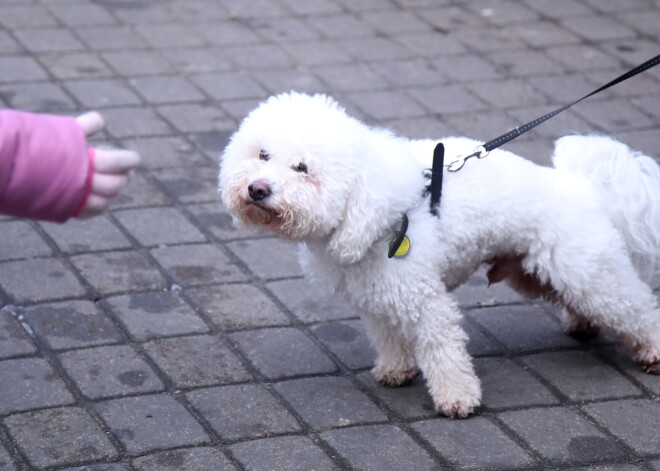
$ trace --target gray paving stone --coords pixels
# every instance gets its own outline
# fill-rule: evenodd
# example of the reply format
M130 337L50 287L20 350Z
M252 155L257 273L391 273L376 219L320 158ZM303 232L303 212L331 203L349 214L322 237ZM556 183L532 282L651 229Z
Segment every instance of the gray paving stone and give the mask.
M155 52L151 51L133 50L135 51L113 51L100 54L104 61L108 62L112 68L122 75L127 77L139 75L152 75L173 72L173 67L160 55Z
M168 193L183 203L196 203L211 202L215 203L216 207L221 207L218 203L217 170L215 167L210 168L201 166L196 168L173 168L157 171L152 173L159 182L164 186Z
M592 41L602 41L635 37L636 33L629 27L614 18L602 16L587 16L589 17L568 18L564 18L560 24L565 27L577 35L583 37L587 40Z
M100 292L105 294L135 290L162 289L166 287L166 281L145 255L136 251L123 251L121 252L107 252L96 254L88 254L71 257L71 261L92 286Z
M323 65L313 69L316 75L317 75L334 90L344 91L373 90L384 89L389 83L370 67L364 64L338 64L336 65Z
M0 286L18 302L31 301L41 301L85 295L86 291L66 265L55 259L49 258L45 259L31 259L19 261L0 263Z
M252 379L250 374L222 340L217 337L204 335L200 336L180 337L169 339L161 339L144 344L144 349L150 357L174 384L178 388L185 388L243 382Z
M374 32L373 28L368 24L355 15L349 13L339 12L335 14L307 17L307 22L314 28L321 32L326 37L335 39L361 36L371 36Z
M345 301L321 291L305 279L294 279L271 282L266 285L271 292L299 319L304 322L312 322L336 320L356 317L360 315Z
M327 87L315 76L305 70L301 71L284 69L276 70L269 70L257 70L252 73L256 80L263 84L269 95L272 94L286 93L292 90L311 94L327 92Z
M121 224L144 246L151 246L165 244L173 244L197 242L201 242L206 240L203 234L196 228L175 208L146 208L116 212L115 215Z
M26 5L22 4L12 5L8 5L4 4L0 11L0 23L9 28L24 27L51 26L56 25L56 20L43 5Z
M202 245L192 245L158 248L150 252L159 263L172 277L175 283L185 287L215 283L221 283L247 281L248 277L242 272L240 268L219 249L214 245L206 244Z
M417 88L407 91L411 96L433 113L444 114L460 113L481 111L489 109L488 105L467 91L465 87L460 85L442 85L428 88Z
M53 75L60 79L86 79L110 77L112 72L99 57L95 54L87 52L61 52L45 54L40 57L41 61Z
M144 136L170 134L171 130L165 121L154 113L151 109L145 108L115 108L106 110L103 115L106 122L106 126L109 133L118 138L133 138L136 136Z
M228 71L234 68L228 58L226 53L223 48L209 48L208 46L197 49L189 49L181 50L175 49L162 51L161 55L167 59L174 67L177 71L191 73L198 73ZM200 24L200 27L205 26Z
M626 131L645 128L653 125L654 121L624 100L614 100L610 101L585 103L583 106L576 108L575 113L597 126L617 131Z
M171 23L158 24L154 23L152 24L143 24L138 32L145 40L149 44L155 48L198 46L204 43L203 39L195 30L194 25Z
M468 336L468 353L474 357L484 356L497 354L501 354L503 351L499 344L483 332L481 327L467 319L463 319L462 323L462 327Z
M46 467L76 464L95 460L116 458L118 453L115 447L95 422L84 410L76 408L59 408L13 415L5 419L5 423L18 445L27 456L30 463L38 469L42 469Z
M253 79L245 73L227 72L228 73L202 74L193 77L193 81L203 90L215 99L220 100L247 98L263 98L265 94L263 88Z
M383 90L385 91L367 91L350 94L350 99L360 110L373 118L377 120L383 120L404 117L415 117L422 116L426 113L423 107L403 92Z
M283 68L292 66L293 62L289 55L282 50L279 46L270 44L258 44L260 45L232 46L225 47L225 52L233 63L237 64L239 68L248 70L255 69L268 69Z
M60 250L67 253L81 253L95 251L130 248L131 243L121 232L116 226L105 217L102 216L91 219L83 220L72 220L64 224L49 223L41 222L40 225L56 243Z
M167 105L158 107L158 112L166 118L175 128L184 133L195 132L210 132L219 129L225 129L233 131L235 127L234 121L229 118L218 106L209 106L203 103L183 103L179 104ZM216 174L215 169L211 174Z
M182 102L195 101L202 100L204 97L193 85L183 78L175 76L158 76L156 77L143 77L130 79L129 84L150 103L156 104Z
M264 279L268 279L301 276L301 270L298 263L297 249L297 245L293 243L279 239L271 238L266 239L262 239L239 241L226 244L227 247L243 261L254 274Z
M509 408L536 405L550 405L559 403L558 398L548 389L528 372L511 361L504 358L482 358L475 360L475 369L481 381L482 391L482 404L489 409Z
M167 8L165 4L154 4L150 3L143 5L139 8L135 8L130 4L120 3L113 6L112 10L113 14L123 22L130 24L148 24L156 22L162 22L173 21L174 17L172 11Z
M0 396L0 414L23 411L32 409L70 404L74 401L72 396L65 385L46 361L39 358L26 358L22 359L6 360L0 362L0 382L3 386L3 392Z
M17 356L34 353L36 348L29 335L14 316L14 314L19 315L13 306L5 306L0 311L0 358L7 358L13 356Z
M263 37L275 42L308 42L320 38L320 34L308 26L305 22L293 17L280 17L278 18L265 18L259 22L259 26L257 33Z
M367 470L399 469L434 470L439 469L438 465L433 461L428 453L416 443L402 430L392 425L373 425L333 430L320 434L323 439L356 469Z
M166 205L171 203L171 199L164 194L151 180L139 173L133 175L132 182L117 198L113 203L112 209L129 208L133 208L147 206L153 206Z
M116 463L111 463L109 464L98 464L88 465L80 467L70 468L66 468L62 471L130 471L126 467L120 464Z
M286 436L239 443L230 448L233 455L247 471L259 471L267 469L276 469L282 471L293 471L303 469L308 469L318 471L337 471L341 469L338 465L334 464L310 438L297 436Z
M76 105L72 99L64 92L60 86L47 83L38 82L34 83L16 83L3 86L0 90L0 95L14 108L32 112L67 114L74 110Z
M35 335L51 349L57 350L115 343L122 341L123 337L120 331L102 310L92 302L84 300L76 300L53 303L40 304L23 308L19 311Z
M394 40L384 37L368 37L366 38L351 38L339 40L340 45L354 56L357 62L366 62L386 60L404 59L413 56L412 52Z
M219 449L207 447L199 447L166 451L137 458L132 461L132 465L139 471L165 471L169 470L176 471L232 471L237 469L222 453Z
M143 341L163 336L208 332L207 326L191 307L184 302L175 292L154 292L150 293L136 293L128 295L111 297L104 300L129 333L137 341Z
M387 417L376 405L347 378L339 377L323 377L321 378L305 378L278 383L274 387L293 409L315 430L319 430L352 425L386 421Z
M518 353L553 347L576 347L580 343L565 335L558 322L548 316L540 307L528 305L520 306L512 305L508 306L487 307L480 309L467 311L466 314L484 327L512 352Z
M154 137L150 138L144 138L130 139L126 140L124 144L126 148L133 149L140 153L143 158L142 166L149 169L173 167L202 166L208 163L204 157L198 152L196 152L192 145L184 139L180 137Z
M129 454L141 454L149 451L173 447L202 444L209 441L209 437L201 426L185 408L169 395L155 395L117 399L95 404L94 407Z
M296 420L277 399L259 385L234 385L198 390L187 394L187 398L209 423L222 439L231 441L239 439L255 438L290 432L300 431L300 426ZM237 410L242 412L236 415Z
M522 358L523 362L573 401L591 401L599 399L613 398L641 394L640 390L609 366L587 352L573 351L563 352L547 353L529 356Z
M531 409L519 411L506 412L498 416L503 422L515 432L533 449L546 459L559 463L585 463L604 460L617 460L624 459L627 455L627 451L613 439L601 432L585 419L570 409L564 408L548 408L546 409Z
M231 215L220 205L216 202L211 203L188 205L187 210L194 215L194 219L215 237L221 240L226 240L253 237L256 233L249 228L239 227L234 223Z
M71 351L61 354L59 358L68 375L72 378L82 393L88 398L95 399L146 392L153 392L162 390L164 386L148 364L130 347L126 345L102 347Z
M403 387L390 387L384 386L376 381L370 372L365 372L358 375L358 379L369 389L371 393L377 397L385 404L388 409L393 411L400 416L409 419L415 419L435 417L438 415L434 408L432 400L428 392L425 381L422 375L418 375L410 384Z
M193 302L215 325L224 330L241 329L290 324L289 318L266 296L254 286L249 284L225 284L227 285L211 286L185 290Z
M259 36L247 25L241 22L231 21L219 21L215 22L203 23L198 25L198 31L204 38L208 42L212 45L224 47L228 45L247 44L252 44L260 41ZM272 2L267 5L273 5Z
M660 405L657 401L645 399L636 399L634 400L622 400L586 405L582 408L599 423L629 446L636 452L640 454L654 455L658 453L660 441L660 431L656 425L660 422Z
M77 36L89 47L95 50L101 51L108 50L139 49L147 46L144 41L133 29L126 25L86 25L82 27L76 27L74 30Z
M345 321L343 322L334 322L321 324L314 326L312 330L315 336L341 360L348 368L355 369L361 369L371 367L375 364L376 353L370 343L363 325L360 321Z
M497 283L489 286L484 271L479 271L471 276L466 282L454 290L453 294L461 306L480 306L484 307L512 303L518 303L523 301L522 297L504 283Z
M620 371L622 371L628 378L632 378L639 384L657 396L660 396L660 382L656 376L647 374L644 372L640 365L633 361L628 348L620 342L612 346L603 348L600 352L608 361L612 361Z
M268 379L275 379L311 374L334 373L338 368L324 352L311 340L299 330L292 328L269 328L233 333L231 337L252 364Z
M51 255L52 251L39 234L27 223L23 221L4 221L0 223L0 238L4 241L0 246L0 260L6 260L26 258Z
M503 71L488 61L478 56L464 54L462 55L444 55L440 57L434 58L430 61L434 68L440 71L447 77L462 82L476 82L475 87L478 87L483 81L488 80L500 79L504 77Z
M73 51L85 49L83 44L71 33L65 29L59 28L38 28L40 29L19 30L15 30L14 33L22 44L30 51L39 53L44 52L52 52Z
M513 79L509 80L482 82L469 85L469 90L497 109L512 107L530 106L543 104L549 102L544 94L538 91L521 79Z
M13 463L11 457L7 451L3 446L0 446L0 470L5 471L16 471L17 469Z
M29 57L15 56L2 56L2 62L3 66L0 70L0 83L19 81L39 80L47 78L46 74L39 64L33 59Z
M421 436L424 440L428 441L441 456L458 469L465 470L486 469L490 471L529 468L537 464L535 460L497 426L486 418L480 417L475 417L468 420L449 421L442 419L427 420L415 423L413 427Z
M16 53L20 52L20 46L10 35L3 31L4 32L0 32L0 52L4 54L12 53Z
M66 89L78 99L84 106L92 108L98 108L110 106L125 105L135 105L140 104L140 98L122 81L114 79L105 80L83 81L70 81L65 84Z
M112 24L117 22L108 12L105 8L97 5L55 5L50 6L49 11L62 22L68 26L97 25Z

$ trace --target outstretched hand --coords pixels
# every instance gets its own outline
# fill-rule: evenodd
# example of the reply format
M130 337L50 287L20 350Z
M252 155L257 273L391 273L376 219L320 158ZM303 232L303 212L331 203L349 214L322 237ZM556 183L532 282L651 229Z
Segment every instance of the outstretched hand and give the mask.
M90 149L94 154L93 163L94 167L90 194L84 207L78 215L78 219L86 219L97 215L105 211L120 192L129 182L133 171L140 165L140 155L135 151L116 149ZM100 114L96 112L91 112L79 116L76 120L88 137L103 129L104 121Z

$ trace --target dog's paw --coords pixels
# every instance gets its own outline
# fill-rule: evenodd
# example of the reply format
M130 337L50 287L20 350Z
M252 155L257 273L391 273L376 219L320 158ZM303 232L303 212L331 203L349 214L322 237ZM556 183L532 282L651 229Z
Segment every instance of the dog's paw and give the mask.
M473 415L476 409L480 405L478 400L465 399L467 400L461 400L449 403L444 402L434 401L435 410L441 414L451 419L462 419Z
M645 372L649 374L656 375L660 375L660 361L655 361L657 362L642 365Z
M419 368L415 367L402 370L393 370L378 366L377 366L372 369L372 373L375 379L382 385L390 387L399 387L409 385L420 372Z

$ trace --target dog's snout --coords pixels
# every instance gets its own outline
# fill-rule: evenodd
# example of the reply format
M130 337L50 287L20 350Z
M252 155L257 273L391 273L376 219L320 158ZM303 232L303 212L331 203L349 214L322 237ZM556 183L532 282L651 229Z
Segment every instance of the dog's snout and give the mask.
M270 186L267 181L263 180L257 180L248 185L248 193L251 199L255 201L260 201L265 199L271 194L271 190Z

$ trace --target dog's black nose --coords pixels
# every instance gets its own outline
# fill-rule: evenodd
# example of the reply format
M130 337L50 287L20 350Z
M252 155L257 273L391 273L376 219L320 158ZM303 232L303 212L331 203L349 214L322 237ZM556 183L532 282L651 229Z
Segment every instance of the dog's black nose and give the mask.
M267 181L263 180L258 180L251 183L248 187L248 193L251 199L255 201L260 201L268 197L271 193L271 189Z

